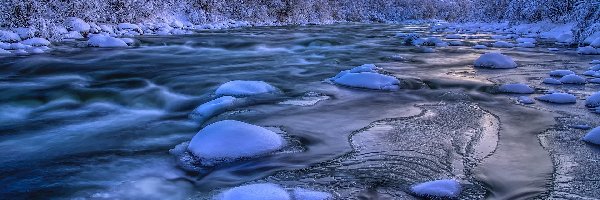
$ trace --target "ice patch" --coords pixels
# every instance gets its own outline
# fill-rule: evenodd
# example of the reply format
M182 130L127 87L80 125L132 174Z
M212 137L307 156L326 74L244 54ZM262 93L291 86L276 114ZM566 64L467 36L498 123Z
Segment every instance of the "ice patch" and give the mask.
M437 198L454 198L458 197L461 191L461 187L459 182L455 180L451 179L447 179L445 180L441 180L431 181L423 183L418 184L411 187L411 191L419 196Z
M200 131L193 137L188 146L188 150L200 159L216 160L221 159L230 160L261 155L281 149L285 144L284 139L279 135L274 132L259 126L233 120L224 120L208 125Z
M504 55L500 53L485 53L485 54L481 56L474 62L474 66L477 67L490 68L499 69L516 68L517 64L513 61L513 59L508 56Z
M333 196L330 194L325 192L315 191L305 189L301 188L295 188L292 193L294 197L295 200L329 200L333 199Z
M249 96L270 93L276 93L280 91L277 88L265 82L261 81L253 81L237 80L233 80L235 81L230 81L219 86L215 92L215 94L221 96L221 95L225 96Z
M528 94L534 93L534 89L533 89L527 85L523 84L503 84L505 85L501 85L498 89L500 92L507 93Z
M600 127L596 127L586 134L582 139L583 141L594 144L599 145L600 145Z
M600 92L596 92L587 98L585 104L588 107L600 107Z
M535 98L538 100L552 103L563 104L569 104L576 103L576 98L574 95L566 93L551 93L553 94L548 94L537 97Z
M558 80L560 81L560 82L564 84L586 84L586 79L582 77L575 74L571 74L564 76Z
M123 41L119 39L113 37L100 35L93 35L88 41L88 45L94 47L110 48L119 47L127 47L128 45Z
M50 45L50 42L47 40L43 38L32 38L25 40L21 42L23 44L33 46L46 46Z
M576 73L570 70L554 70L549 73L550 76L558 77L562 77L568 75L574 74Z
M291 198L287 191L281 187L275 184L265 183L259 184L254 184L236 187L227 190L218 195L213 199L217 200L291 200Z
M195 109L194 109L190 115L190 118L194 119L196 121L203 121L213 116L232 108L236 105L237 99L237 98L230 96L222 96L222 97L212 100L201 105Z

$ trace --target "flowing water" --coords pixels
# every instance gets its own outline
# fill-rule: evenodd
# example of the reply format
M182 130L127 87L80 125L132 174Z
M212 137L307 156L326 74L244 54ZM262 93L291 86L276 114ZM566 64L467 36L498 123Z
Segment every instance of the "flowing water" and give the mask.
M0 198L5 199L186 199L206 199L224 189L248 183L267 182L280 184L287 188L301 187L330 192L338 199L415 199L409 192L411 184L450 177L459 180L464 187L460 199L571 198L598 198L598 176L593 173L593 164L599 160L598 148L583 144L578 139L586 132L567 128L572 123L598 124L598 116L587 111L581 102L575 105L557 105L542 103L526 106L515 103L514 96L494 93L494 84L512 82L526 83L535 86L538 94L554 88L574 93L581 99L599 89L598 85L574 86L548 86L539 84L550 69L585 70L592 56L579 56L570 49L563 49L558 54L547 52L545 44L533 49L516 48L499 50L518 61L520 68L507 70L474 69L472 63L482 53L491 50L476 50L466 46L438 48L436 53L420 53L394 36L398 32L426 32L425 26L345 24L334 25L291 27L261 27L201 32L186 36L158 37L139 37L138 47L123 49L80 48L84 41L63 43L50 54L1 58L0 63L0 149ZM267 127L285 136L289 145L284 150L270 155L233 162L195 171L168 151L189 140L205 125L222 119L235 119ZM196 106L215 98L214 89L229 80L263 80L279 88L283 93L226 112L200 123L189 119L188 115ZM402 80L402 90L390 92L359 89L333 85L325 81L339 72L366 63L373 63ZM482 34L471 43L491 41L488 35Z

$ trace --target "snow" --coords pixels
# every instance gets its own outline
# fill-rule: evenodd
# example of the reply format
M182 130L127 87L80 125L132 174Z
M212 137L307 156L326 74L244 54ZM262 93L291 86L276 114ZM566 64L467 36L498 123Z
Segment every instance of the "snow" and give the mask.
M587 98L585 104L588 107L600 107L600 92L596 92Z
M523 104L533 104L535 103L533 99L527 96L519 96L517 100L519 102Z
M25 49L30 47L32 46L21 44L23 43L13 43L9 45L8 49L13 50Z
M43 38L32 38L25 40L21 42L23 44L33 46L46 46L50 45L50 42L47 40Z
M277 88L265 82L261 81L234 80L229 82L225 83L218 87L215 93L216 95L239 96L249 96L270 93L276 93L280 91Z
M577 48L577 53L585 55L598 55L600 54L600 50L599 50L595 48L590 46L585 46L587 47L581 47Z
M568 75L574 74L576 73L570 70L554 70L549 73L550 76L561 77Z
M91 37L90 37L88 41L88 45L94 47L110 48L119 47L127 47L128 45L120 39L108 36L99 35L95 35Z
M411 187L411 191L419 196L427 197L440 198L456 198L460 195L461 189L460 183L458 181L450 179L441 180L431 181L423 183L418 184Z
M142 30L138 25L129 23L121 23L117 25L117 28L120 30L126 30L135 31L139 33L142 33Z
M81 19L79 18L72 17L67 19L66 24L67 29L71 31L76 31L82 33L86 33L90 31L90 25Z
M259 184L254 184L236 187L227 190L218 195L213 199L217 200L291 200L291 198L287 191L281 187L275 184L265 183L261 183Z
M537 97L535 98L538 100L552 103L563 104L567 104L576 103L576 98L574 95L566 93L551 93L553 94L548 94Z
M515 84L507 84L501 85L498 89L500 92L507 93L529 94L534 93L534 89L533 89L527 85L523 84L519 84L517 83Z
M493 46L497 48L511 48L515 46L514 44L504 41L498 41L494 43L493 42Z
M119 39L126 43L128 45L133 45L135 44L135 40L131 38L117 38Z
M515 40L519 43L536 43L536 39L534 38L518 38Z
M82 34L76 31L70 31L70 32L62 36L66 39L80 39L85 38L81 35Z
M237 98L230 96L223 96L205 103L199 106L195 109L194 109L190 115L190 118L197 120L202 121L219 113L220 112L222 112L231 108L235 105Z
M586 134L582 139L583 141L594 144L599 145L600 145L600 127L596 127Z
M295 200L329 200L333 199L333 196L330 194L325 192L315 191L305 189L301 188L295 188L292 193L294 197Z
M188 146L188 150L194 155L201 159L215 160L220 159L226 159L226 160L257 156L281 149L285 143L283 138L274 132L259 126L233 120L224 120L208 125L197 133L192 139Z
M332 78L332 82L342 85L352 87L372 89L381 90L395 90L399 89L399 82L397 78L390 76L372 72L362 72L360 73L347 73L337 78Z
M481 56L474 62L474 66L477 67L499 69L516 68L517 64L513 61L513 59L508 56L504 55L500 53L485 53L485 54Z
M476 45L471 48L475 49L487 49L488 47L484 45Z
M33 38L35 35L35 30L30 28L27 28L21 27L19 28L15 28L14 30L19 36L22 40L24 39Z
M574 74L571 74L564 76L558 80L564 84L584 84L586 83L586 79L578 75Z
M0 41L4 42L8 42L12 43L13 42L17 42L21 41L21 39L19 35L13 32L9 31L4 31L0 30Z

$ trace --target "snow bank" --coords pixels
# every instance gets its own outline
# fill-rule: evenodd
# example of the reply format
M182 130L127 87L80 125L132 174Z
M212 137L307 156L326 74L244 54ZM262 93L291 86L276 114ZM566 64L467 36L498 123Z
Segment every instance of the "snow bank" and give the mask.
M215 160L222 159L229 160L257 156L278 150L284 146L284 139L276 133L262 127L234 120L224 120L208 125L196 134L192 139L188 146L188 150L194 155L201 159Z
M65 25L69 31L75 31L81 33L88 33L90 30L90 25L81 19L80 18L70 17L72 18L68 18Z
M564 76L558 80L560 81L560 82L564 84L586 84L586 79L582 77L575 74L571 74Z
M236 104L236 102L237 98L230 96L222 96L222 97L212 100L201 105L194 109L190 115L190 119L191 118L198 121L203 121L219 113L227 110L233 108Z
M485 54L481 56L474 62L474 66L477 67L499 69L516 68L517 64L513 61L513 59L508 56L504 55L500 53L485 53Z
M333 196L331 194L324 192L309 190L301 188L295 188L292 193L294 197L295 200L329 200L333 199Z
M21 42L23 44L33 46L46 46L50 45L50 42L47 40L43 38L32 38L25 40Z
M535 98L538 100L552 103L563 104L567 104L576 103L576 98L574 95L566 93L551 93L553 94L548 94L537 97Z
M501 85L498 89L500 92L507 93L529 94L534 93L534 89L533 89L527 85L523 84L505 84L503 85Z
M549 73L550 76L561 77L568 75L574 74L576 73L570 70L554 70Z
M596 92L587 98L585 104L588 107L600 107L600 92Z
M372 89L381 90L395 90L399 89L399 82L397 78L390 76L372 72L362 72L360 73L347 73L338 78L333 77L332 81L337 84L353 87Z
M494 43L493 42L493 46L497 48L511 48L515 46L514 44L504 41L498 41Z
M583 141L594 144L599 145L600 145L600 127L596 127L586 134L582 139Z
M91 37L88 41L88 45L94 47L110 48L119 47L128 47L128 45L123 41L119 39L113 37L100 35L96 35Z
M253 81L237 80L233 80L235 81L230 81L219 86L215 92L215 94L219 95L236 96L249 96L270 93L276 93L280 91L277 88L265 82L261 81Z
M291 198L287 191L281 187L275 184L265 183L259 184L254 184L236 187L225 191L218 195L213 199L217 200L291 200Z
M17 42L21 41L21 39L19 35L13 32L9 31L1 31L0 29L0 41L3 42L11 42L9 43Z
M435 198L456 198L460 195L461 189L460 183L458 181L450 179L444 180L439 180L422 183L415 185L411 187L411 191L419 196Z

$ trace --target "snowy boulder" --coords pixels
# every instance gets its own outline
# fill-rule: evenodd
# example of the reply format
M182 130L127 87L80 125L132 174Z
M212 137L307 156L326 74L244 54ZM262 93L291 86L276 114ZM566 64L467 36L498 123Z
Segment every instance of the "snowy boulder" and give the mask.
M488 47L484 45L476 45L471 48L475 49L487 49Z
M570 70L554 70L549 73L550 76L558 77L562 77L568 75L574 74L576 73Z
M513 61L513 59L508 56L504 55L500 53L485 53L485 54L481 56L474 62L474 66L477 67L490 68L497 69L501 69L516 68L517 64Z
M32 47L31 46L20 43L13 43L9 45L8 49L13 50L17 50L24 49Z
M195 109L194 109L190 115L190 118L197 120L202 121L219 113L227 110L230 109L235 106L237 98L230 96L225 96L218 98L205 103L199 106Z
M287 191L283 188L275 184L265 183L255 184L241 186L229 189L219 194L213 199L218 200L291 200L291 198Z
M457 34L449 34L451 35L446 35L446 39L462 39L463 37Z
M47 40L43 38L32 38L25 40L21 42L23 44L33 46L46 46L50 45L50 42Z
M593 60L589 63L592 64L600 64L600 60Z
M588 81L591 82L589 83L600 84L600 78L595 78Z
M564 84L586 84L586 79L582 77L575 74L571 74L564 76L558 80L560 81L560 82Z
M332 200L333 198L334 197L330 194L325 192L315 191L305 189L301 188L295 188L292 193L294 197L295 200Z
M0 41L3 42L8 42L10 43L17 42L21 41L21 39L19 35L13 32L9 31L1 31L0 29Z
M593 70L589 70L585 72L584 71L583 75L588 76L593 76L597 73L599 73L597 71Z
M360 73L347 73L337 78L332 78L332 81L337 84L352 87L372 89L381 90L399 90L399 81L397 78L390 76L372 72L362 72Z
M527 42L523 42L525 43L518 43L517 45L518 47L527 48L534 48L536 46L535 43Z
M63 34L63 38L68 39L81 39L85 38L81 35L82 34L76 31L70 31L70 32L64 35Z
M598 71L600 71L600 64L596 65L595 65L589 68L589 70Z
M532 38L518 38L515 40L519 43L536 43L536 39Z
M65 24L67 29L71 31L76 31L80 33L88 33L90 30L90 25L81 19L79 18L72 17L67 19L66 24Z
M120 30L133 31L138 33L141 34L143 33L142 29L137 25L136 24L126 23L121 23L117 25L117 28Z
M586 134L582 139L583 141L594 144L599 145L600 145L600 127L596 127Z
M537 97L535 98L538 100L552 103L563 104L567 104L576 103L576 98L574 95L566 93L551 93L553 94L548 94Z
M128 45L120 39L108 36L99 35L95 35L95 36L90 37L88 41L88 46L106 48L123 47L127 47Z
M275 151L281 149L285 144L284 139L276 133L262 127L234 120L224 120L208 125L197 133L192 139L188 146L189 151L198 158L212 160L222 159L229 160L257 156Z
M261 81L251 81L239 80L230 81L225 83L218 87L215 93L216 95L239 96L249 96L263 94L272 93L276 93L280 91L277 88L265 82Z
M519 103L526 104L533 104L535 103L533 99L527 96L519 96L517 100Z
M450 179L444 180L439 180L422 183L412 186L411 189L412 192L419 196L433 198L456 198L460 195L461 189L460 183L458 181Z
M37 54L38 54L45 53L43 52L45 51L40 48L30 48L32 49L28 49L28 53Z
M600 107L600 92L596 92L587 98L585 104L588 107Z
M534 93L534 89L533 89L527 85L523 84L503 84L505 85L501 85L498 89L500 92L507 93L528 94Z
M498 41L494 43L493 42L493 46L497 48L511 48L515 46L514 44L508 42L502 41Z
M577 53L585 55L598 55L600 54L600 50L590 46L585 46L587 47L581 47L577 48Z

